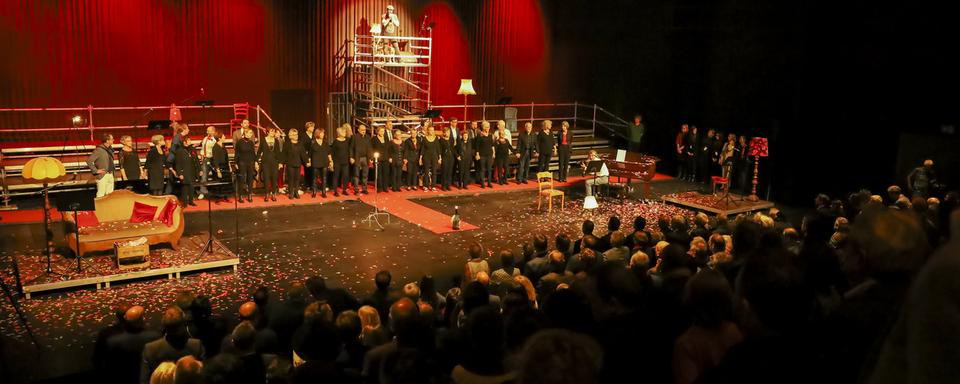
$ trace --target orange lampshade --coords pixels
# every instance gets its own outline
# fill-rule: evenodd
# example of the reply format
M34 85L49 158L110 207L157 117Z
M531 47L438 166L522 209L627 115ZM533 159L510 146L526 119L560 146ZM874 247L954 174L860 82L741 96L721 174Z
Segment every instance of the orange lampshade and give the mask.
M65 175L66 171L64 165L57 159L50 157L38 157L27 162L23 169L22 174L24 178L42 181L56 179Z
M475 91L473 86L472 79L461 79L460 87L457 93L459 95L476 95L476 91Z

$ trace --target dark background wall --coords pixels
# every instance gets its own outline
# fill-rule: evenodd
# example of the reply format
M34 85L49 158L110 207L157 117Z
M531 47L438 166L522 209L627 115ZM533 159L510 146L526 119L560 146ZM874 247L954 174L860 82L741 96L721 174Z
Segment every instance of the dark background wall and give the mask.
M680 122L742 134L767 136L771 141L771 157L762 161L761 188L778 200L807 203L815 192L838 193L861 187L880 188L901 180L915 158L934 156L944 177L960 174L956 151L943 151L957 141L955 134L941 134L941 126L957 125L958 60L954 59L956 14L950 6L932 2L702 0L426 1L395 1L408 35L415 34L425 15L434 25L435 48L432 97L435 104L461 103L455 92L460 78L474 78L480 95L470 101L494 103L501 95L513 96L515 102L594 102L627 117L636 112L644 114L652 150L666 159L660 169L671 169L670 143ZM0 3L0 49L8 54L0 63L0 108L102 105L164 105L196 95L204 87L205 98L224 103L249 101L275 111L296 110L295 120L308 116L322 122L329 91L336 91L333 56L344 42L384 9L387 0L269 1L256 0L48 1L9 0ZM29 128L30 120L0 118L0 128ZM924 140L899 140L903 132ZM948 144L938 147L919 144L925 141Z

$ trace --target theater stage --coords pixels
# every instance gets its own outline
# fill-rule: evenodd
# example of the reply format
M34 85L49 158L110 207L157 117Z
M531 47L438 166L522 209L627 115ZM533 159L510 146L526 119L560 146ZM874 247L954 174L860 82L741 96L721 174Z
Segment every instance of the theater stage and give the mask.
M606 232L606 219L613 213L621 216L626 230L635 215L642 214L652 221L662 215L682 214L692 216L692 211L659 202L643 204L634 199L622 200L600 199L600 208L589 212L582 209L583 182L561 187L568 194L565 208L548 213L536 209L535 186L483 189L472 186L469 190L441 195L436 192L405 192L408 202L442 214L446 226L454 207L458 206L463 220L477 229L438 233L406 219L393 219L382 232L368 228L362 221L373 208L354 199L302 199L289 202L282 195L277 203L258 202L234 213L233 204L214 205L213 220L215 234L232 251L239 245L240 263L235 274L228 268L219 271L187 273L179 279L144 279L111 284L110 289L87 289L38 294L20 303L44 353L36 352L8 301L0 300L3 347L22 370L24 381L88 371L93 340L98 329L110 322L110 307L122 303L136 303L147 307L149 325L158 327L160 310L171 302L178 291L188 289L210 297L217 313L233 313L257 286L264 285L280 295L292 280L320 274L333 286L341 286L362 297L371 290L374 273L384 269L392 271L395 287L429 274L435 276L439 290L450 288L452 276L462 273L466 246L478 240L485 248L493 266L499 266L495 254L506 247L519 254L521 244L538 232L552 237L560 231L576 238L583 219L595 219L598 235ZM40 259L41 224L27 222L0 226L0 272L7 283L13 285L10 264L11 257ZM206 232L207 228L205 205L187 210L185 237ZM700 186L677 180L667 179L652 182L653 196L692 190ZM59 247L63 237L58 225L53 226ZM234 229L235 221L240 223L239 244ZM69 263L54 268L71 268Z

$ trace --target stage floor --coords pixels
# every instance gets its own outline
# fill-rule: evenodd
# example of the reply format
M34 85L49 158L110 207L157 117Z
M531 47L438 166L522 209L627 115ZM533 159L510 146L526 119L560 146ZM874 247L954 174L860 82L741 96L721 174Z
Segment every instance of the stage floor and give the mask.
M621 216L625 229L637 214L643 214L652 223L661 215L682 214L692 216L695 212L664 203L642 204L633 199L621 201L601 198L599 210L582 211L583 183L562 188L568 193L566 206L549 213L536 211L536 190L481 189L474 186L467 191L440 196L434 193L409 192L410 202L442 214L447 223L454 206L458 206L463 220L478 228L439 234L404 219L393 217L383 232L371 229L361 221L373 210L371 206L351 198L319 203L312 199L295 200L296 205L281 204L286 198L274 204L249 206L234 213L233 204L223 204L212 213L215 234L230 251L239 245L240 264L236 273L230 271L198 272L179 279L143 279L114 285L109 289L94 289L38 294L30 300L19 300L30 325L45 353L37 354L8 301L1 299L0 327L5 357L12 357L14 366L23 367L21 382L64 375L89 370L92 342L97 330L111 321L110 307L122 303L133 303L146 306L148 325L159 327L159 314L180 290L191 289L198 294L209 295L216 311L233 314L251 291L262 284L280 295L291 281L317 275L325 277L331 286L341 286L361 297L372 291L374 274L383 269L391 270L397 287L428 274L436 276L438 288L445 291L451 284L451 277L461 273L466 257L465 249L471 242L480 241L495 267L498 263L495 254L508 247L519 254L521 244L539 231L551 238L560 231L576 238L584 218L592 218L597 224L596 233L605 233L607 217L615 213ZM0 275L12 287L10 256L39 258L42 228L36 223L0 225ZM201 206L187 211L185 238L207 232L207 207ZM677 180L663 180L651 183L654 197L703 187ZM73 259L65 259L54 267L59 270L71 268ZM238 245L234 228L238 222L240 227ZM55 225L55 240L64 238Z

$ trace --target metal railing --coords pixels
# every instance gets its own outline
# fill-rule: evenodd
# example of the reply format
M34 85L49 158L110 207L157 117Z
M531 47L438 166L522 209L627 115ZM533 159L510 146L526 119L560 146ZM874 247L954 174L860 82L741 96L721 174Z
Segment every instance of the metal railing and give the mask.
M508 104L487 104L449 105L431 105L430 109L450 110L453 114L458 114L466 108L468 116L475 116L472 112L476 110L480 111L480 119L469 120L465 122L488 120L513 120L519 122L534 122L540 120L554 120L555 127L562 120L570 120L573 126L579 126L580 122L588 123L592 134L596 136L598 126L601 132L613 137L628 138L629 123L625 120L603 108L595 104L585 104L576 102L570 103L542 103ZM507 118L507 108L514 108L517 113L515 117Z
M39 188L40 184L25 183L17 185L17 191L12 190L9 178L20 177L23 167L22 162L38 156L51 156L61 159L72 158L64 163L70 173L76 174L85 167L85 162L76 160L91 152L96 142L95 133L128 134L136 138L140 148L147 148L141 144L156 132L169 132L149 130L146 120L151 113L158 113L151 119L166 119L172 106L121 106L99 107L89 105L85 107L25 108L0 108L0 132L5 142L26 143L31 142L30 138L39 138L38 142L55 143L50 145L31 143L27 145L8 145L0 150L0 192L4 206L8 206L12 196L31 194L33 189ZM175 106L181 110L200 110L202 115L193 117L187 125L193 127L215 126L229 132L234 115L235 103L209 106ZM279 128L264 108L257 106L249 106L248 117L258 137L269 128ZM232 144L232 134L226 132L225 141ZM86 182L74 180L63 185L71 185ZM69 127L62 126L63 122L73 122L75 126ZM133 121L128 124L121 124L116 121ZM136 116L137 120L129 120L130 116ZM73 116L81 116L74 121ZM103 122L98 126L95 122Z

